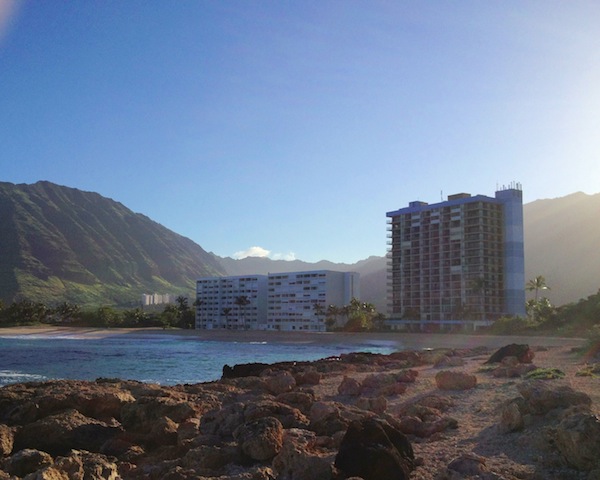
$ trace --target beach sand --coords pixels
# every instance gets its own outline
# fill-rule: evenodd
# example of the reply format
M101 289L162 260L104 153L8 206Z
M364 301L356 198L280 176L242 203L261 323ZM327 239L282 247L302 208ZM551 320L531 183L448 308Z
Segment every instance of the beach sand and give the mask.
M320 333L251 331L187 330L179 329L143 328L138 329L128 328L100 328L49 326L27 326L19 327L0 328L0 337L23 336L74 337L84 339L94 339L125 335L132 337L144 337L150 335L171 335L201 340L216 341L250 342L322 344L339 343L362 345L371 343L388 346L402 350L419 350L427 348L469 348L480 347L497 348L512 343L551 347L578 347L585 343L585 339L564 337L518 336L482 335L474 334L410 333L381 332L365 333L330 332Z

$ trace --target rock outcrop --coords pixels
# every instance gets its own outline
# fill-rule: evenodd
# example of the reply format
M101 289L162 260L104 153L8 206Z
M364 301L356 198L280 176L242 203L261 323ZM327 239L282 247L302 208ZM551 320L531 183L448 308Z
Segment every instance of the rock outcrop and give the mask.
M220 381L191 385L164 386L114 379L99 379L93 382L57 381L11 385L0 388L0 480L185 480L347 480L402 480L412 477L438 479L479 478L489 480L505 478L577 478L580 470L591 479L600 468L600 425L593 414L591 397L561 382L498 377L474 370L465 357L481 355L483 351L447 350L419 352L399 352L389 355L349 354L314 362L285 362L271 365L255 364L226 368ZM513 442L545 448L544 456L559 465L550 476L535 475L525 468L504 477L492 450L486 450L486 441L496 450ZM516 356L507 356L497 366L510 368L523 365ZM498 396L503 400L490 407L480 400ZM470 437L464 442L455 441L466 431ZM477 447L468 453L470 443Z

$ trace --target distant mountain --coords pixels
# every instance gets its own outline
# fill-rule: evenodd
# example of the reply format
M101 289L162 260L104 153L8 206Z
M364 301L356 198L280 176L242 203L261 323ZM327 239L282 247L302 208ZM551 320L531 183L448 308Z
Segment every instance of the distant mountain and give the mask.
M112 304L130 305L136 302L142 293L168 293L192 295L197 277L208 276L261 274L313 270L357 271L361 277L361 299L376 304L379 311L386 312L386 257L372 256L355 264L274 260L256 257L242 259L222 258L207 252L194 242L169 230L145 216L131 211L121 204L98 194L45 182L29 185L0 182L0 299L7 301L21 297L52 304L66 301L86 305ZM597 222L600 217L600 194L590 195L577 193L561 198L540 200L524 205L526 280L542 274L552 290L542 292L556 305L577 301L597 292L600 287L600 229Z
M543 275L551 289L540 293L549 298L554 305L561 305L577 301L597 292L600 288L600 228L598 224L600 217L600 194L592 195L577 193L560 198L539 200L524 205L525 265L525 280ZM229 258L220 258L222 265L229 275L242 275L246 274L324 269L359 272L361 276L361 300L374 303L379 311L386 312L386 294L387 278L385 257L372 256L355 264L338 264L325 261L310 263L298 261L276 261L265 258L250 257L240 260Z
M131 304L139 300L141 294L154 292L193 295L196 277L207 275L221 275L225 272L218 261L194 242L171 231L143 215L131 211L121 204L97 194L42 181L31 185L0 182L0 298L6 301L21 297L52 304L67 301L80 304Z
M549 298L554 305L561 305L576 301L598 292L600 286L600 194L590 195L580 192L559 198L538 200L524 205L525 257L525 270L526 280L543 274L550 289L540 293Z

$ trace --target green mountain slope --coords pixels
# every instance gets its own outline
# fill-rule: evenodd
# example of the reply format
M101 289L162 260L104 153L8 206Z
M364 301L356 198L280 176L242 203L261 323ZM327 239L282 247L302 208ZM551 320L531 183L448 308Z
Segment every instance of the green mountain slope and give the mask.
M155 292L193 295L196 277L225 274L217 260L192 241L173 232L144 216L133 212L121 204L98 194L61 186L47 182L38 182L32 185L0 182L0 298L6 301L22 297L51 304L67 301L80 304L106 304L129 305L137 303L141 294Z

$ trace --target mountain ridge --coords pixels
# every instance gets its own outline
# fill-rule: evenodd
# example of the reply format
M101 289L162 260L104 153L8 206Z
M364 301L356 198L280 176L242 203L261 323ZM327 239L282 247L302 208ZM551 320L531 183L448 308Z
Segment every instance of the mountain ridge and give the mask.
M205 251L199 244L170 230L140 213L134 213L121 203L95 193L58 185L43 180L33 184L14 184L0 181L0 223L2 230L0 241L0 297L6 301L16 297L24 297L49 303L68 301L75 303L136 303L141 293L161 292L189 295L193 292L196 277L207 276L263 274L291 271L321 270L356 271L361 275L361 299L375 304L379 311L386 311L386 257L374 255L352 264L327 261L307 262L300 260L273 260L263 257L247 257L239 260ZM524 205L526 280L542 274L552 289L543 292L553 303L559 305L575 301L597 292L600 285L600 256L595 253L600 241L600 230L594 224L600 213L600 193L592 195L576 192L563 197L536 200Z
M224 274L221 265L199 246L189 239L173 232L142 214L132 212L122 204L95 193L58 185L44 180L31 185L0 182L0 217L3 233L0 243L0 296L6 300L16 296L27 296L43 302L66 301L77 303L118 303L136 302L141 294L159 290L190 295L195 288L194 281L199 275Z

